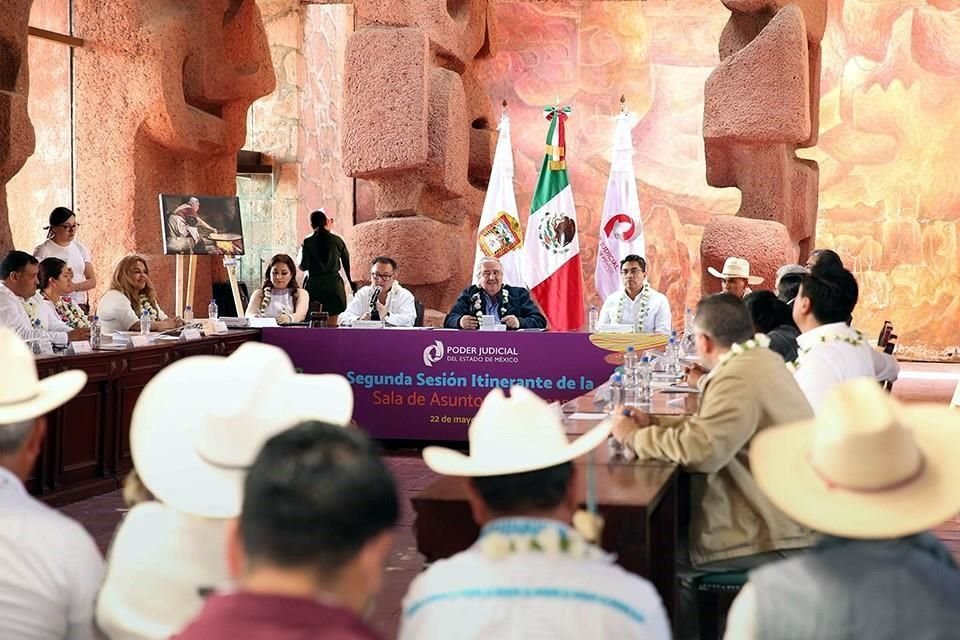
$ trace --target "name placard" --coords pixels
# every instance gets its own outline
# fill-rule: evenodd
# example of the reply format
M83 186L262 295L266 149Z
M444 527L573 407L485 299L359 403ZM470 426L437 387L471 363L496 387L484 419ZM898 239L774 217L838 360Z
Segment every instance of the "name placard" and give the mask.
M217 334L225 334L229 332L228 326L224 321L220 320L213 321L214 333Z
M92 353L92 347L88 341L71 341L68 347L68 353L75 354L81 354Z
M133 347L143 347L150 346L150 340L149 336L141 335L131 335L130 338L130 345Z
M201 336L200 330L196 328L187 328L182 330L179 339L181 341L186 341L199 340Z

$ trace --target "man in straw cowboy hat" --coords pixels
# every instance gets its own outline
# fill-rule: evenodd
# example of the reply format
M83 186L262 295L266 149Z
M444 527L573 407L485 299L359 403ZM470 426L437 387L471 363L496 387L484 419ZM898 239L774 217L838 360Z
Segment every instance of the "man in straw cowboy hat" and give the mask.
M395 482L368 438L360 431L309 420L269 439L255 460L246 479L241 517L227 535L227 556L232 574L236 575L238 590L209 598L199 616L175 640L377 640L378 636L360 617L369 609L382 581L383 568L391 549L398 510Z
M607 440L610 428L606 420L573 442L568 442L559 412L529 390L513 386L508 399L500 388L489 392L469 429L470 456L439 447L428 447L422 452L427 466L440 474L470 478L465 487L474 518L482 528L479 540L467 550L435 564L414 580L404 600L400 640L516 638L598 638L669 639L669 625L659 596L649 583L613 564L613 558L589 543L570 525L578 502L575 460Z
M755 438L749 457L758 485L774 504L799 522L824 535L809 553L755 570L730 611L726 638L733 640L798 640L836 638L883 640L928 640L957 638L960 631L960 570L949 552L928 530L956 516L960 503L960 414L945 406L898 404L871 378L859 378L833 388L815 419L769 429Z
M746 454L754 435L776 424L810 418L813 412L780 356L768 348L766 336L755 335L752 320L743 303L731 294L715 294L699 301L693 324L697 350L709 372L702 380L702 397L697 414L679 420L657 419L631 408L614 418L613 435L642 460L667 460L681 465L691 474L690 530L681 532L677 563L681 586L677 620L679 637L697 637L697 592L694 579L705 574L742 570L785 557L790 551L805 548L814 542L811 533L770 504L753 480Z
M146 385L138 399L131 421L130 446L135 471L145 487L156 499L134 506L121 524L110 548L107 576L97 602L96 621L112 640L166 639L179 630L201 610L203 593L229 586L230 577L223 550L230 521L240 514L244 478L258 451L270 437L304 420L315 419L339 425L349 424L353 405L351 386L341 375L299 375L283 349L250 341L228 357L198 356L183 359L164 368Z
M0 359L5 369L4 381L0 386L0 638L23 640L86 639L94 637L93 620L94 600L103 575L103 560L91 536L77 523L29 496L23 484L35 467L46 431L45 415L73 398L86 385L87 375L80 371L67 371L39 381L33 355L23 341L8 329L0 328Z
M748 285L759 285L765 280L761 277L750 275L750 264L746 259L738 257L728 257L724 263L722 273L712 267L708 267L708 272L713 276L721 279L722 292L731 294L741 299L752 291Z

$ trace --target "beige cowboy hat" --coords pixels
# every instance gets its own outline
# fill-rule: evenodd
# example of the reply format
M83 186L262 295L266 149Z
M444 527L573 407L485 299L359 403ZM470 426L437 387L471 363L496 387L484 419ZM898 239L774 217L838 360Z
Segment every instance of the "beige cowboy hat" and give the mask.
M592 450L607 439L612 429L612 421L605 420L571 443L564 431L560 411L524 387L513 386L508 398L501 389L494 389L486 397L471 424L468 435L470 454L466 455L457 451L436 446L426 447L423 451L423 459L430 469L441 474L451 476L480 477L506 475L544 469L570 461Z
M750 264L746 259L737 257L728 257L724 263L722 273L712 267L708 267L708 272L715 277L723 279L728 278L743 278L747 279L749 285L757 285L763 282L764 278L750 275Z
M873 378L857 378L831 389L815 419L761 431L753 440L750 452L751 470L759 486L778 508L800 523L822 533L858 539L896 538L921 532L944 522L960 512L960 413L945 406L916 404L901 405L882 389Z
M44 415L69 401L83 388L87 380L87 373L73 369L39 380L34 355L24 341L14 332L7 328L0 328L0 362L4 363L5 374L3 382L0 386L0 425L18 423Z
M145 387L139 398L132 415L130 443L134 466L144 485L161 501L184 512L207 517L227 518L239 515L242 499L242 485L248 468L266 440L304 420L318 420L346 426L351 418L354 400L348 380L338 375L311 375L297 374L287 354L277 347L249 341L228 357L196 356L176 362L160 371Z

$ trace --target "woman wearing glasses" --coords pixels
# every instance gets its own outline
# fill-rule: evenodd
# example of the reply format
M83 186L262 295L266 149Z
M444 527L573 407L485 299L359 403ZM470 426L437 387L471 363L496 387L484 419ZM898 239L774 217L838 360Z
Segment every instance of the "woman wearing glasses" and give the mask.
M52 257L65 261L73 272L73 290L71 298L85 313L89 312L87 292L96 286L96 277L89 250L75 238L79 225L73 212L65 207L56 207L50 214L49 219L47 240L35 248L33 254L39 261Z
M393 326L411 327L416 319L416 308L413 294L401 286L397 280L397 263L391 258L384 256L377 256L371 263L371 285L363 287L356 292L350 305L339 317L338 325L349 326L358 320L379 320Z

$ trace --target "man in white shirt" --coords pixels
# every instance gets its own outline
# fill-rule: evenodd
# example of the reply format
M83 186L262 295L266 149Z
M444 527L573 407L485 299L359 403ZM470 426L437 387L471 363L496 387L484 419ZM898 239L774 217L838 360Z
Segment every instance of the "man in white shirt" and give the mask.
M897 378L898 368L895 359L879 353L855 330L846 324L858 300L858 285L853 275L843 267L830 266L815 266L802 280L798 294L793 305L793 318L802 333L797 339L799 350L795 378L816 414L828 391L843 381L859 377L877 377L884 380Z
M92 620L94 600L103 576L103 560L91 536L77 523L29 496L23 484L35 466L46 431L45 415L71 399L85 386L87 377L82 371L68 371L39 381L32 353L12 331L0 327L0 362L4 362L5 378L0 388L0 638L23 640L87 640L95 637Z
M510 399L499 388L487 395L470 428L470 456L440 447L427 447L422 454L428 467L441 474L470 478L465 485L474 520L482 527L479 540L467 550L438 562L414 579L404 599L400 640L485 640L491 638L550 638L554 640L589 638L630 638L636 640L667 640L671 632L661 599L649 582L618 567L612 557L590 543L570 522L596 523L587 513L573 514L582 496L577 490L578 465L571 462L606 441L611 423L604 421L572 443L568 443L558 412L526 388L512 387Z
M81 341L89 338L89 328L80 328L71 330L64 324L51 326L49 330L43 329L39 316L40 310L34 299L38 285L38 260L27 253L15 250L8 253L0 265L0 326L10 328L24 341L50 340L53 344L65 346L71 341Z
M645 259L632 253L622 260L620 273L623 289L614 293L605 300L600 312L598 325L626 325L632 327L640 326L640 332L670 335L672 322L670 306L666 296L652 288L647 280L647 267Z
M392 326L412 327L416 319L416 308L413 294L401 286L397 280L398 267L396 261L387 256L377 256L371 263L371 284L360 289L355 293L349 307L339 316L338 325L348 326L359 320L381 320Z

